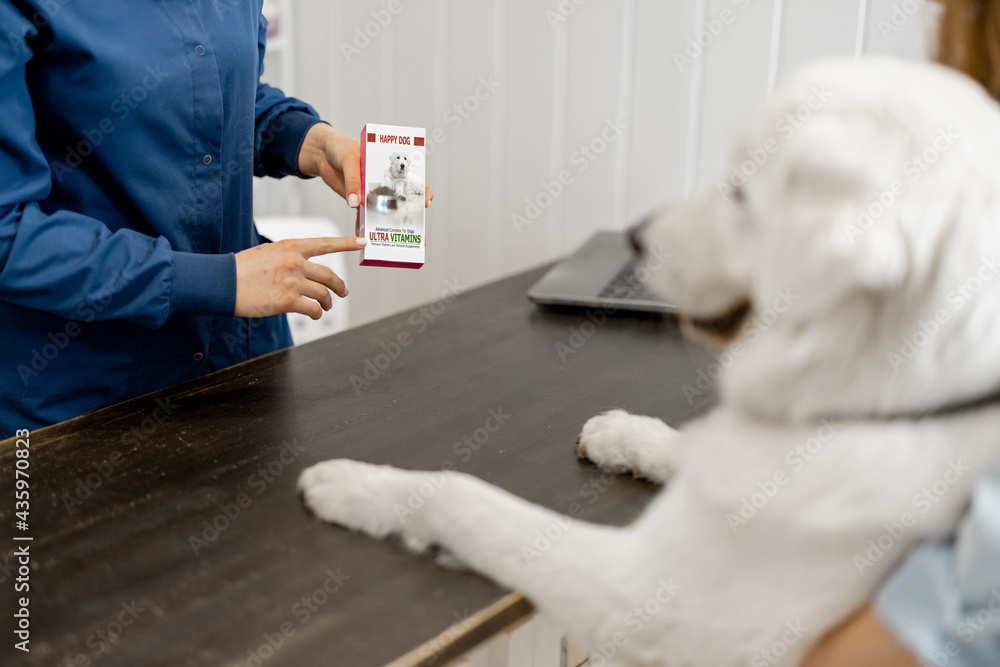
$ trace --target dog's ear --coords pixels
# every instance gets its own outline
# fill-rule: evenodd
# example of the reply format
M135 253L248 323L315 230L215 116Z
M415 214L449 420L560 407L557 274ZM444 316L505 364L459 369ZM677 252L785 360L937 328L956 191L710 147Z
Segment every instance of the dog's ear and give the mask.
M775 213L783 222L780 233L786 235L786 250L803 262L803 269L827 280L830 288L841 290L856 288L878 291L898 286L905 279L910 263L907 244L900 218L906 206L901 169L906 142L896 132L888 131L872 118L844 117L832 113L818 115L801 125L788 139L777 160L780 165L770 201L779 202L784 210Z

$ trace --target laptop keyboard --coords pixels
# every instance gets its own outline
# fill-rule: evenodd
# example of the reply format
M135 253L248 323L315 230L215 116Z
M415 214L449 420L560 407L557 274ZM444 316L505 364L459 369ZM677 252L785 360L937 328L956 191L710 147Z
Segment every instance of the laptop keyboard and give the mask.
M635 273L640 261L639 257L632 257L621 269L605 286L598 295L599 298L609 298L666 303L662 297L649 291L646 287L637 277Z

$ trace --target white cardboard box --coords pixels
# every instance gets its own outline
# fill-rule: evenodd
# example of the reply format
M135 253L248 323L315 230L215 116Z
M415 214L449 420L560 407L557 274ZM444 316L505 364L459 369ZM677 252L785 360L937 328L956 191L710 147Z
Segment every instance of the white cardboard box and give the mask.
M424 197L426 168L425 129L385 125L367 124L361 133L361 163L363 191L365 199L360 209L360 235L367 239L368 243L361 253L361 266L420 268L424 263L426 243Z

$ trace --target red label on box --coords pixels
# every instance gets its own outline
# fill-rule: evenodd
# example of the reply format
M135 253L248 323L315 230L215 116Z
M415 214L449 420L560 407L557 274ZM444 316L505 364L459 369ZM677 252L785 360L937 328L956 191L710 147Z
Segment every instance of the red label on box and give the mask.
M376 134L374 133L368 133L367 137L367 141L372 143L376 142Z
M414 146L423 146L425 145L425 141L424 137L415 137L414 140Z

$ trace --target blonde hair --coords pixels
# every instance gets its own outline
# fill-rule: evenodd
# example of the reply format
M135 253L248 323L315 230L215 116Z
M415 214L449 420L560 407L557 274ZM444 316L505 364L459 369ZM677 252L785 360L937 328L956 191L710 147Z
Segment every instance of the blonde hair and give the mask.
M964 72L981 83L994 98L1000 99L1000 0L942 0L944 12L941 18L938 48L938 60L942 63Z

